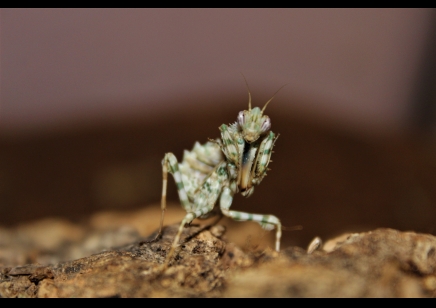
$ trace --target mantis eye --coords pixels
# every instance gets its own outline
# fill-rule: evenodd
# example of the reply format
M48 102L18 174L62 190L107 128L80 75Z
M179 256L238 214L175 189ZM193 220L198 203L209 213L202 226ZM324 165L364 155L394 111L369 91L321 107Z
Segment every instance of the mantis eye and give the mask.
M269 118L270 117L266 117L263 122L261 126L261 132L263 133L268 131L271 127L271 122Z
M245 122L245 116L244 111L240 111L237 118L238 124L241 126L243 126Z

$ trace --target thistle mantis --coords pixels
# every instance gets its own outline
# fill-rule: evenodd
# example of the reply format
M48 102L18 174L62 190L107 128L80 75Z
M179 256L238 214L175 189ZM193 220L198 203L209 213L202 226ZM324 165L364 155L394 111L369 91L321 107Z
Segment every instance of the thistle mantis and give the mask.
M229 125L223 124L219 127L222 139L210 140L202 145L197 141L191 151L184 150L183 160L179 163L173 153L166 153L162 161L162 168L163 180L161 202L161 216L159 232L151 242L158 240L162 233L164 215L166 208L166 200L168 173L172 174L177 187L178 195L182 206L186 212L165 261L163 267L166 268L173 257L176 249L178 247L183 228L188 225L196 218L203 219L212 216L215 205L219 202L219 209L222 214L237 221L254 221L260 224L263 229L270 230L276 229L275 251L279 251L282 228L280 220L275 215L255 214L231 210L230 208L235 194L240 193L247 198L253 194L255 186L260 184L266 174L274 145L278 137L270 130L271 126L270 118L264 114L266 108L275 96L268 100L262 109L258 107L251 108L251 95L246 81L249 96L248 109L239 112L235 123Z

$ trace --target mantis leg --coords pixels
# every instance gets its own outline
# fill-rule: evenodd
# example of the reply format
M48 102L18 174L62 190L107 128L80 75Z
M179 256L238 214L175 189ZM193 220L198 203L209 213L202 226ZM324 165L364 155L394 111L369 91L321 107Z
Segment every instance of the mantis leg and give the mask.
M170 250L166 257L165 263L163 265L163 269L165 269L174 256L175 250L178 247L181 235L184 227L192 222L196 218L205 218L211 213L218 198L221 193L223 182L227 180L227 176L225 172L226 168L226 163L224 162L220 163L205 181L198 191L192 204L189 201L186 194L176 160L173 154L168 153L164 159L168 158L168 165L170 168L170 173L172 173L176 182L180 200L187 213L180 225L176 236L175 237ZM166 190L166 181L164 176L164 186ZM165 196L166 191L162 195L163 201ZM166 165L164 161L164 170L165 172ZM162 214L164 211L163 207Z
M280 241L282 232L281 231L282 228L280 220L274 215L254 214L244 212L229 210L233 199L231 190L227 187L225 187L221 196L220 202L220 206L221 210L224 215L233 219L237 221L254 221L260 224L263 229L270 230L276 228L276 237L275 250L280 252Z
M162 162L162 174L163 180L162 184L161 207L161 215L159 231L155 238L150 241L142 242L145 243L154 242L160 238L162 234L163 222L166 209L166 201L167 189L168 173L172 174L176 184L180 201L184 209L189 212L191 209L191 203L189 202L187 194L185 190L178 164L176 157L173 153L166 153ZM194 217L191 221L195 218Z

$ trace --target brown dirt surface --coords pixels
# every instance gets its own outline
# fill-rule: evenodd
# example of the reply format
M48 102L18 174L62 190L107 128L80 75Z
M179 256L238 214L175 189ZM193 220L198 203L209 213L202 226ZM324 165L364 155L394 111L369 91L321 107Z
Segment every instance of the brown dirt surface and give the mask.
M152 243L140 244L145 240L154 238L156 232L144 237L140 233L147 232L146 228L140 231L128 224L129 218L146 217L158 222L158 211L153 215L145 210L122 215L114 213L98 213L81 225L58 219L50 219L9 229L0 229L0 297L7 297L432 297L436 296L436 236L386 229L377 229L369 232L345 234L325 242L324 246L309 255L305 249L298 247L285 247L279 254L269 248L243 247L228 241L225 226L219 224L205 228L205 224L186 227L176 255L166 270L162 271L161 267L178 227L177 223L165 226L161 239ZM241 237L248 236L242 232Z

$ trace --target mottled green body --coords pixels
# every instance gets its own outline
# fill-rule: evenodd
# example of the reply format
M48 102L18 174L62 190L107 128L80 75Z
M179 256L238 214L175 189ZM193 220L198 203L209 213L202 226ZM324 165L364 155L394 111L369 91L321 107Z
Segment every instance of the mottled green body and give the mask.
M272 149L277 138L273 132L269 131L271 125L270 120L263 112L267 105L272 99L267 102L262 110L257 107L251 109L251 96L249 96L249 109L240 112L236 122L228 126L224 124L219 127L221 134L221 139L207 142L201 146L197 141L191 151L185 150L182 162L178 163L176 157L171 153L165 154L163 161L163 184L161 208L162 212L160 231L155 240L159 238L162 229L164 213L166 208L166 194L168 173L172 174L176 184L180 201L187 213L180 226L179 231L174 240L171 250L168 254L164 267L168 265L180 240L180 236L185 225L189 224L196 218L205 218L211 215L213 210L219 198L219 210L226 216L238 221L257 221L264 229L271 230L276 228L276 242L275 247L278 252L280 250L281 224L278 218L272 215L254 214L230 210L234 194L239 193L246 197L252 194L255 186L259 184L265 176L272 152Z

